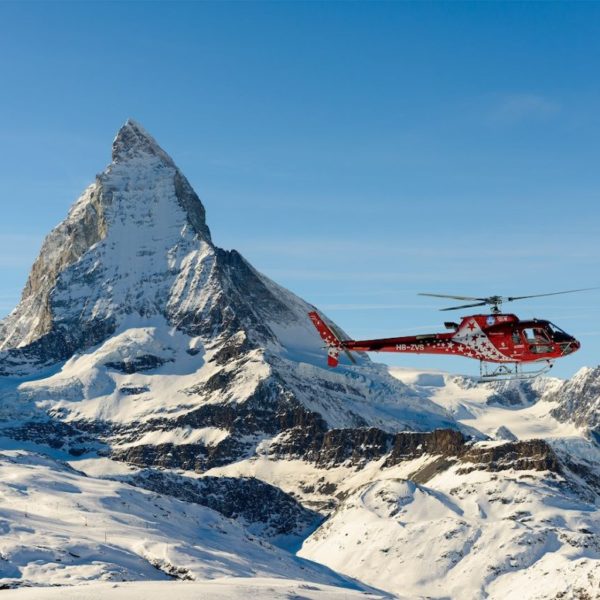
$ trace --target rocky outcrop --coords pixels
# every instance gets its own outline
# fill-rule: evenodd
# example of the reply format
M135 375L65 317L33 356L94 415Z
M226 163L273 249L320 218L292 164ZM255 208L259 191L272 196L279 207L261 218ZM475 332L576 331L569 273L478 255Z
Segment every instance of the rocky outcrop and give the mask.
M476 469L495 471L510 469L561 472L560 461L551 446L544 440L515 441L491 446L475 444L458 431L449 429L429 432L401 432L390 434L375 428L361 429L328 430L313 423L308 427L293 429L285 433L274 441L270 449L272 455L281 458L300 458L321 467L328 468L343 465L361 468L368 462L385 458L382 467L387 468L427 455L452 459L443 463L447 466L456 462L464 464L463 470L467 471Z
M432 432L422 433L402 433L396 434L391 452L385 463L385 466L392 466L406 460L410 460L427 454L435 456L438 455L448 457L460 456L465 451L467 440L460 432L453 430L436 430Z
M467 472L478 469L490 471L499 471L508 469L521 470L549 471L556 473L562 473L560 461L549 443L544 440L535 439L531 440L512 442L487 447L479 445L468 449L461 455L461 463L466 463L461 471Z
M552 410L551 414L558 420L562 422L570 422L579 427L589 430L600 443L600 367L595 368L585 368L576 373L571 379L566 381L557 389L552 391L544 396L544 400L558 402L558 406Z
M318 514L305 508L289 495L278 488L253 478L213 477L204 477L195 479L162 471L146 469L132 475L123 476L119 479L135 486L213 509L227 517L239 521L253 533L271 539L281 536L304 537L320 524L322 517Z

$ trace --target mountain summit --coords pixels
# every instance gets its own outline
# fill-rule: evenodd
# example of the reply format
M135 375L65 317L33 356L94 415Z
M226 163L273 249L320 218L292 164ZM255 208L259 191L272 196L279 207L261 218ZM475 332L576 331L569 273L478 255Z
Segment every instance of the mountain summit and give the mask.
M163 150L152 136L139 124L132 119L128 119L119 131L113 141L112 150L112 161L115 163L134 159L143 160L149 156L159 157L166 164L175 168L175 164L169 155Z
M120 130L113 144L113 161L84 192L71 209L66 219L48 235L33 266L19 305L0 326L0 349L10 350L2 369L6 373L25 373L40 366L68 358L73 352L97 343L115 331L121 314L149 315L165 312L167 305L172 313L181 313L183 309L177 302L173 288L192 277L191 271L202 271L204 257L212 244L203 206L187 180L176 167L171 159L139 125L129 120Z

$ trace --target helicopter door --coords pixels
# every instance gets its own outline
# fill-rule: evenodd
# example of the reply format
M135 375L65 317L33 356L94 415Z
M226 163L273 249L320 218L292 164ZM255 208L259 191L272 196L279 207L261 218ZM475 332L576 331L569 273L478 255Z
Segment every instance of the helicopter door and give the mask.
M517 359L525 353L525 349L526 347L520 331L514 328L511 335L511 339L513 347L513 354Z
M527 328L522 330L530 352L534 354L542 354L551 353L553 349L550 338L547 335L544 329L539 327Z

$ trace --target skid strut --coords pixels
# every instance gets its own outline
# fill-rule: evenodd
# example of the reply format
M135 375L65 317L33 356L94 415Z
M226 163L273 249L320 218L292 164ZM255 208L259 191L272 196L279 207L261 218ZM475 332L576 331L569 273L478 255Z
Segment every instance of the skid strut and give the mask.
M480 381L497 381L520 380L525 380L532 379L549 371L553 366L553 360L545 360L542 367L534 370L523 370L523 363L489 363L484 361L480 361ZM538 367L541 363L533 363Z

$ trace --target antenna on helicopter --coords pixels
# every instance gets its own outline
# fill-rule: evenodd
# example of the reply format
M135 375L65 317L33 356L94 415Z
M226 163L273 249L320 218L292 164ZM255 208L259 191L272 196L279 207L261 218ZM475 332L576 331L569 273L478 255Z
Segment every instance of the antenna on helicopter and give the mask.
M442 311L448 311L490 305L492 313L497 314L501 312L501 307L503 303L524 299L566 294L594 290L600 289L600 287L585 288L549 293L521 296L500 296L498 295L486 297L476 297L440 294L428 293L420 293L417 295L432 297L458 300L474 302L457 306L439 309Z

